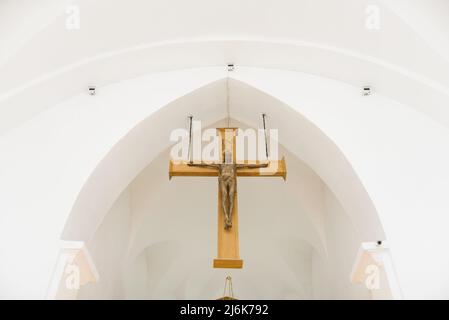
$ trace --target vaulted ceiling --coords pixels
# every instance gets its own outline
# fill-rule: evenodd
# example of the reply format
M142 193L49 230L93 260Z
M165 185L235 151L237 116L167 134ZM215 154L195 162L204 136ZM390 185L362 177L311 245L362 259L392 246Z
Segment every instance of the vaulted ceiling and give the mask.
M449 94L449 57L447 33L449 23L444 13L449 11L447 0L415 1L321 0L247 1L243 2L234 0L224 2L197 0L187 2L178 0L160 1L133 0L129 1L47 0L38 2L6 0L0 4L0 39L2 48L0 55L0 133L19 125L51 105L85 89L89 85L101 86L116 81L156 71L207 66L223 66L230 61L240 65L303 71L339 80L359 86L369 84L377 91L407 104L449 126L447 106ZM80 15L80 29L69 31L65 23L72 11L66 9L71 5L78 6ZM379 30L371 30L366 27L367 16L379 9Z

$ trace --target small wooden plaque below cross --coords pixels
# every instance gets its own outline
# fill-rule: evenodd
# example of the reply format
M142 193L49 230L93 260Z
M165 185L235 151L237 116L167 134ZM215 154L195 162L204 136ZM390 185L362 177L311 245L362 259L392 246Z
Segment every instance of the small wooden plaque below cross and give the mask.
M220 171L219 166L226 163L225 154L232 154L232 165L236 165L235 173L237 177L282 177L285 181L286 177L286 167L284 158L279 161L270 161L262 166L266 166L261 170L261 162L256 162L256 164L236 164L236 138L237 128L216 128L221 139L223 154L220 164L213 164L209 166L187 162L177 163L170 161L169 168L169 178L176 176L195 176L220 177ZM236 180L235 181L235 192L233 192L233 206L231 216L231 224L226 219L226 213L223 208L223 194L219 179L218 198L218 236L217 257L212 264L214 268L243 268L243 261L240 257L239 248L238 217L237 195Z

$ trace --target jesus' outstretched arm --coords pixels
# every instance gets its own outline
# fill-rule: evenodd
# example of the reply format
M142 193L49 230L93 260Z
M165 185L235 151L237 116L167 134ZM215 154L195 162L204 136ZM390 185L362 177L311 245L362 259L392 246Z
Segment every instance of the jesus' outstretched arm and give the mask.
M210 164L202 162L198 163L195 163L191 161L189 163L188 161L188 166L199 167L204 167L208 168L219 169L220 165L221 164L214 164L212 163Z

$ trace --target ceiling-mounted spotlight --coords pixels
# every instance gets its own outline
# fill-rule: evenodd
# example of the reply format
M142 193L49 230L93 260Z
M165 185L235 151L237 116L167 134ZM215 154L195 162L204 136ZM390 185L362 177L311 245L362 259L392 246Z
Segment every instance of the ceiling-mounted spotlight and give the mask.
M96 94L96 87L94 86L89 86L88 89L88 93L93 96L94 95Z
M372 90L371 86L364 86L362 90L362 95L364 96L368 96L372 94Z
M228 63L227 66L227 70L230 72L234 71L235 67L236 66L232 63Z

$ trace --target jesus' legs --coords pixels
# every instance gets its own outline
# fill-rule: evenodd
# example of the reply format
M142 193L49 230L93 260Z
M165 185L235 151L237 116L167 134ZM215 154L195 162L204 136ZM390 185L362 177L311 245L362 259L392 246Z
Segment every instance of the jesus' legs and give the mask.
M222 203L222 207L225 219L225 229L229 229L230 227L229 211L228 202L228 186L226 182L224 181L220 181L221 197Z
M229 222L229 228L233 227L232 226L232 217L234 205L235 187L235 183L231 182L230 184L229 182L228 198L229 196L229 216L228 214Z

